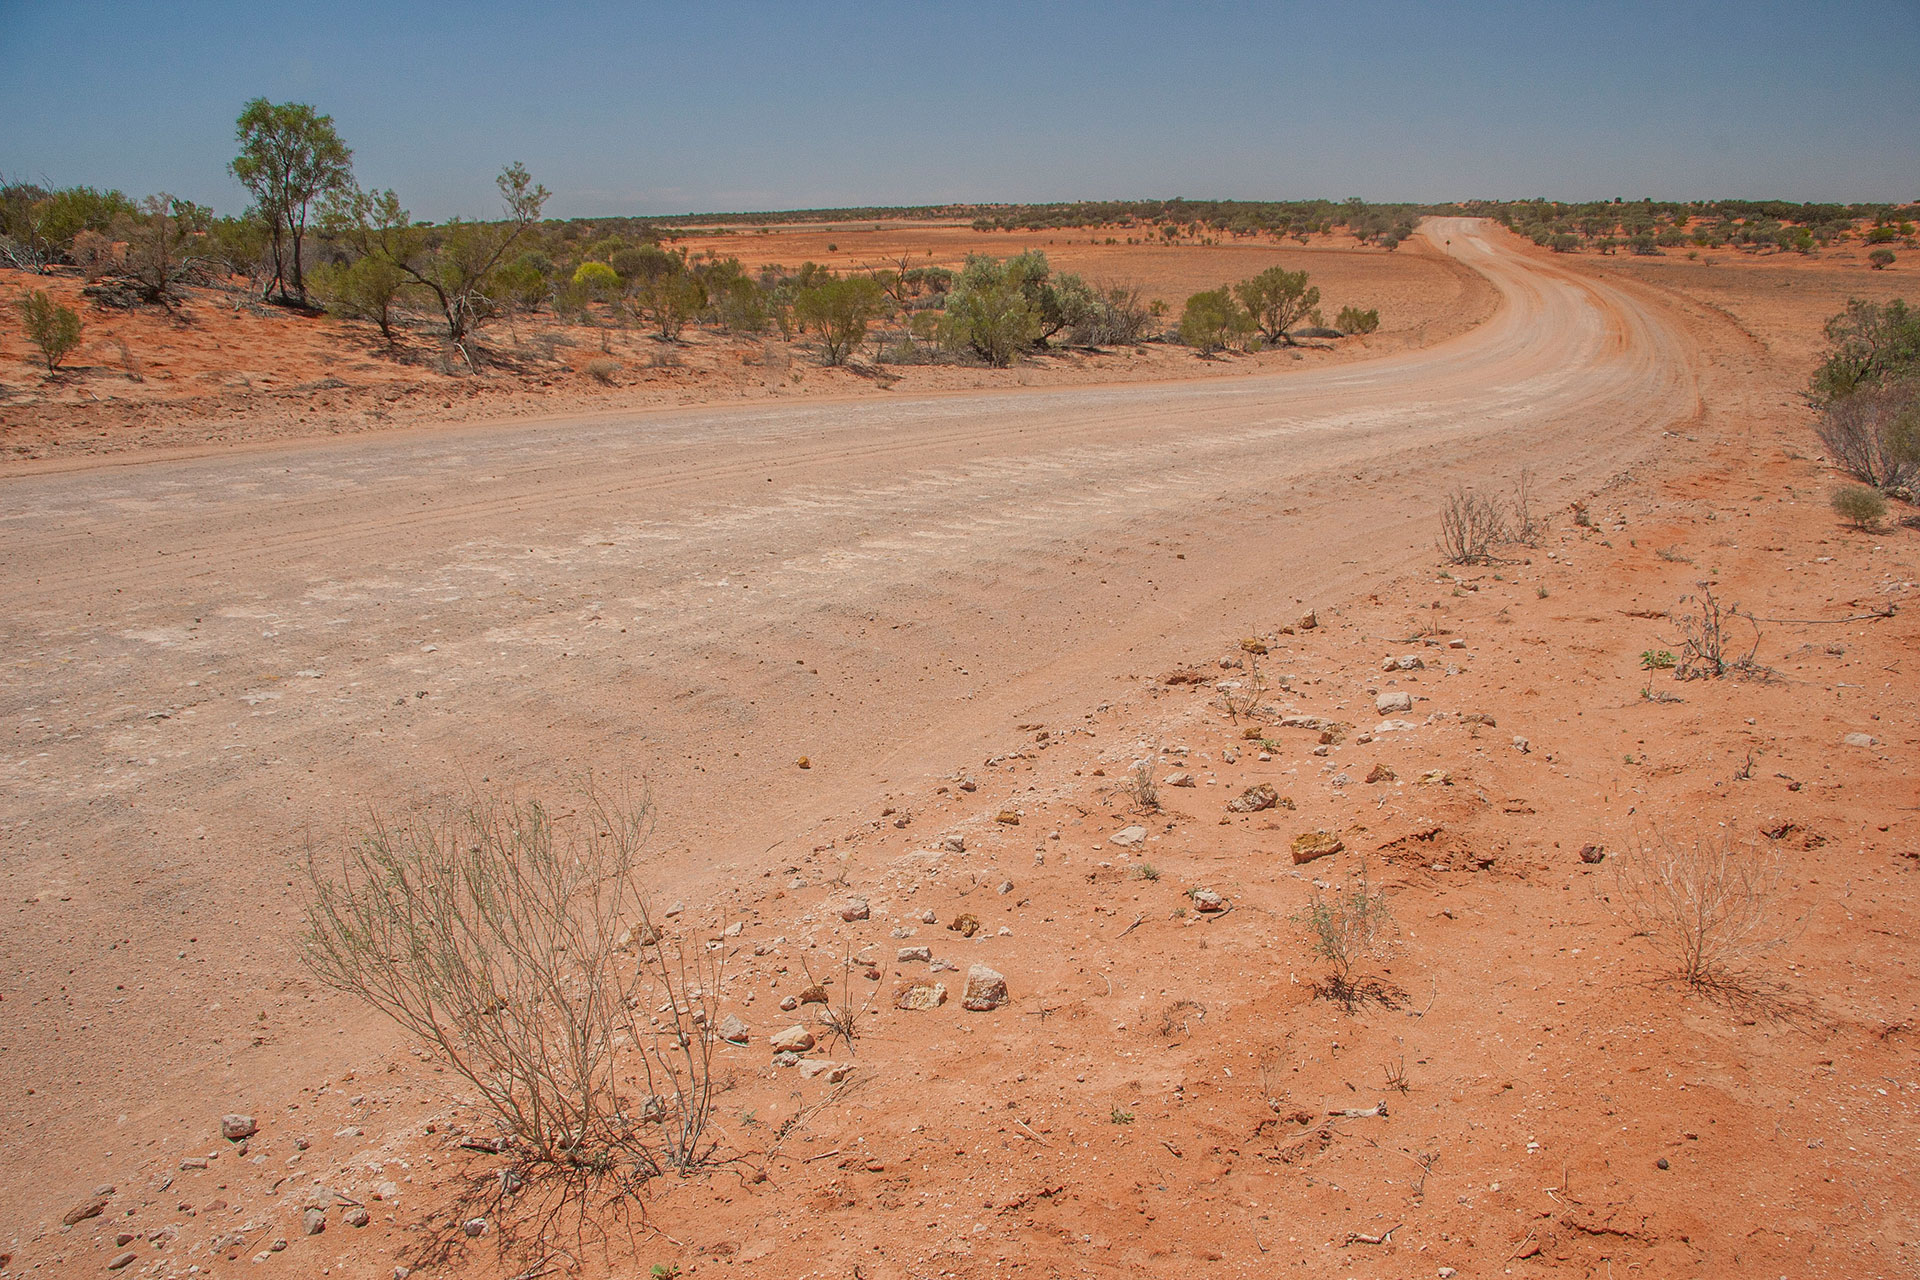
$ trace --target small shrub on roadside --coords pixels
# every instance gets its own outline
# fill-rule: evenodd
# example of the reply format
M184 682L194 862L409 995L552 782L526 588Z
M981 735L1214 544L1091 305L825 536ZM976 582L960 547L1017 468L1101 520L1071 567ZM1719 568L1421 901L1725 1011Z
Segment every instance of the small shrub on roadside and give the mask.
M1380 322L1378 309L1363 309L1350 305L1342 308L1335 318L1334 327L1348 334L1368 334L1377 330Z
M623 367L618 361L608 358L592 358L585 364L585 372L599 383L609 386L615 385L614 377Z
M1773 903L1781 880L1778 861L1755 849L1737 845L1730 834L1683 842L1672 841L1657 831L1649 834L1640 848L1615 861L1615 881L1623 914L1650 943L1674 976L1697 988L1737 991L1749 983L1748 964L1786 941L1786 931L1773 923Z
M1832 509L1856 529L1865 530L1874 526L1885 516L1888 506L1885 497L1876 490L1858 485L1848 485L1835 490L1830 499Z
M1302 929L1311 953L1326 963L1329 971L1326 981L1317 985L1317 992L1352 1009L1369 998L1388 1000L1391 992L1382 983L1355 977L1360 966L1384 946L1394 926L1386 891L1371 887L1364 866L1351 887L1341 892L1315 889L1306 907L1291 918Z
M44 291L35 290L19 301L18 307L28 336L40 350L49 374L56 371L61 360L79 344L83 326L76 311L56 302Z
M1896 260L1896 256L1892 250L1882 247L1871 251L1867 257L1872 270L1882 270L1892 265Z
M1460 486L1446 497L1441 514L1442 527L1439 546L1448 563L1460 565L1491 563L1492 547L1507 537L1506 515L1492 500L1465 486Z

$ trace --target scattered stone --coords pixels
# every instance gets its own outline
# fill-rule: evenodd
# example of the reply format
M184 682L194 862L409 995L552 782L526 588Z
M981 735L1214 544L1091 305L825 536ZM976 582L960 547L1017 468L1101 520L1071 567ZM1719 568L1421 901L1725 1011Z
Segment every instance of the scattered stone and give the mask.
M1148 833L1145 827L1137 825L1130 825L1112 834L1109 838L1109 843L1119 847L1131 847L1139 845L1145 841Z
M1020 826L1020 814L1011 810L1002 810L996 815L995 822L1011 826Z
M117 1255L107 1263L107 1269L111 1271L117 1271L127 1267L137 1260L137 1254L130 1249Z
M327 1218L324 1210L316 1207L307 1209L303 1215L303 1228L306 1235L318 1235L325 1231L327 1223Z
M971 1011L990 1011L996 1009L1008 1001L1007 979L996 971L984 965L975 964L969 967L966 984L962 999L962 1007Z
M926 962L931 962L931 954L930 947L923 945L898 948L897 954L897 963Z
M188 1157L182 1159L178 1167L182 1170L203 1170L209 1168L209 1160L204 1157Z
M1860 732L1848 733L1843 738L1843 744L1851 747L1868 748L1878 745L1878 739L1869 734Z
M937 914L931 909L925 909L921 914L919 918L921 923L928 924L936 924L938 920Z
M1418 655L1409 654L1396 657L1390 656L1383 660L1382 671L1398 671L1420 670L1425 668L1425 663Z
M939 1007L947 999L947 989L944 983L924 980L899 986L894 993L894 1003L897 1009L910 1011L929 1011Z
M1248 788L1240 795L1228 801L1226 807L1231 812L1244 814L1258 812L1274 807L1280 799L1271 784L1261 783Z
M843 922L852 922L870 919L870 908L866 899L856 898L845 902L838 907L837 913Z
M377 1185L372 1193L376 1201L389 1202L396 1200L400 1193L398 1185L391 1181L384 1181Z
M1191 893L1191 897L1198 911L1204 913L1218 913L1226 908L1226 901L1215 891L1205 888L1196 888Z
M686 908L683 902L676 900L665 910L664 915L669 918L677 916L683 913Z
M1318 625L1317 612L1310 611L1299 619L1296 625L1299 631L1307 631L1315 629Z
M1410 720L1398 719L1389 719L1379 722L1372 731L1376 735L1380 734L1411 731L1420 728L1418 724Z
M771 1048L777 1052L803 1053L814 1048L815 1040L812 1034L804 1026L796 1025L772 1036L769 1041Z
M1193 775L1189 772L1181 771L1168 775L1163 784L1174 787L1192 787L1196 785Z
M977 790L977 781L971 777L967 777L958 784L961 791L971 793Z
M1298 835L1292 842L1291 850L1293 862L1297 865L1342 852L1345 846L1342 840L1331 832L1315 831Z
M1015 886L1011 880L1003 880L996 888L997 894L1004 896L1012 892Z
M1240 648L1244 652L1256 655L1267 655L1270 647L1264 642L1256 638L1243 638L1240 642Z
M69 1209L62 1217L63 1225L72 1226L80 1222L101 1215L108 1202L105 1196L96 1196Z
M1455 637L1447 640L1447 648L1457 650L1466 648L1467 644L1465 638Z
M462 1229L464 1234L470 1238L477 1238L485 1234L488 1226L486 1219L478 1216L464 1221Z
M772 1063L775 1067L788 1068L794 1067L801 1059L798 1054L790 1051L786 1051L773 1054Z
M809 770L811 767L810 757L804 755L796 759L796 766L803 770Z
M798 993L798 1000L800 1004L826 1004L829 1000L828 994L824 986L816 983L808 986Z
M1222 758L1225 763L1230 764L1238 763L1239 755L1239 748L1232 746L1226 746L1222 752Z
M738 938L743 933L744 927L744 923L740 921L735 921L727 926L723 931L723 938Z
M116 1247L124 1247L133 1243L136 1237L132 1232L122 1231L115 1234L115 1243Z
M371 1220L370 1212L364 1206L354 1206L345 1213L344 1220L350 1227L361 1228L367 1226Z
M799 1003L796 997L792 995L788 995L783 997L779 1003L779 1009L790 1012L798 1008Z
M1665 1157L1661 1157L1656 1160L1656 1168L1664 1171L1670 1169L1670 1161Z
M1493 716L1483 713L1464 713L1459 717L1463 723L1482 725L1489 728L1497 727L1496 721Z
M1393 769L1383 763L1377 763L1370 771L1366 778L1366 782L1370 784L1385 782L1397 781L1397 775Z
M851 1064L836 1063L819 1060L803 1060L798 1065L801 1076L808 1079L824 1077L824 1083L836 1084L844 1081L852 1069Z
M1582 863L1589 864L1597 864L1603 861L1605 854L1604 848L1596 844L1586 844L1579 851L1579 856Z
M959 932L965 937L972 937L980 929L980 924L976 917L970 913L963 913L955 918L948 926L949 931Z
M1512 740L1512 744L1513 748L1523 754L1530 753L1530 742L1526 737L1519 735L1515 735Z
M289 1245L289 1241L284 1238L275 1238L269 1246L270 1252L280 1252L285 1250Z
M248 1138L257 1132L257 1125L253 1116L244 1114L226 1114L221 1119L221 1130L223 1138L235 1142Z
M742 1045L748 1042L750 1035L750 1027L736 1015L729 1014L720 1022L718 1030L720 1039L731 1044Z
M1405 691L1387 691L1376 696L1376 711L1382 715L1411 712L1413 705L1412 695Z
M966 851L966 844L964 838L957 834L950 834L943 836L938 843L941 852L962 853Z
M1432 785L1451 786L1453 781L1451 773L1443 769L1434 769L1422 773L1418 780L1418 785Z

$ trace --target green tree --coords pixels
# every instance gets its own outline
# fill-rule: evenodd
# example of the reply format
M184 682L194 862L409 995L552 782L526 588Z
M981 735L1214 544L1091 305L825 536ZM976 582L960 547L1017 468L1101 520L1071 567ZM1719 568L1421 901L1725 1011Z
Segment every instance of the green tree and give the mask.
M941 327L941 341L951 349L967 350L993 367L1008 367L1018 352L1032 345L1042 330L1042 319L1022 288L1026 272L1011 265L1015 260L1001 262L982 254L970 255L950 295Z
M1180 323L1180 337L1183 342L1194 347L1203 355L1208 355L1256 329L1255 319L1235 301L1233 290L1224 285L1218 289L1196 293L1187 299Z
M288 273L290 268L292 293L304 305L307 296L300 254L311 208L327 194L346 190L351 183L351 151L337 135L331 117L317 114L311 106L299 103L270 104L264 97L247 102L235 124L240 151L228 167L233 176L255 196L261 216L269 225L276 271L269 286L278 285L282 299L288 298ZM290 240L290 256L284 249Z
M393 192L349 192L329 206L327 223L364 256L379 256L392 263L406 282L432 297L446 322L449 342L466 354L464 344L474 329L498 312L494 280L509 251L538 219L549 192L534 182L524 166L514 162L495 179L505 204L506 217L500 222L478 223L456 218L438 226L413 223Z
M62 358L78 345L82 330L80 318L74 310L57 303L44 291L35 290L19 301L18 306L28 336L40 349L50 375L56 370Z
M1253 323L1269 342L1293 345L1287 331L1310 314L1320 301L1319 288L1309 286L1306 271L1290 272L1279 266L1275 266L1233 287L1233 293L1245 307Z
M1811 380L1810 397L1820 408L1860 391L1920 376L1920 311L1910 311L1903 298L1880 304L1860 299L1850 299L1845 311L1829 319L1825 334L1833 346Z
M865 337L872 320L880 314L885 294L880 284L872 278L862 276L824 280L801 292L795 300L795 317L802 325L819 333L822 341L824 362L831 366L843 364L850 353Z
M384 255L368 254L347 265L324 265L315 270L313 280L315 290L329 311L339 315L376 322L383 338L392 343L394 311L405 282L403 274L395 263Z

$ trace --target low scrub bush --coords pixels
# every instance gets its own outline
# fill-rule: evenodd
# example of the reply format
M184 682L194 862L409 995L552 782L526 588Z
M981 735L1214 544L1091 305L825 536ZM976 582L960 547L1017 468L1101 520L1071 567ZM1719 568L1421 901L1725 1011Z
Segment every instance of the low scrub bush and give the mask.
M1334 327L1348 334L1368 334L1377 330L1380 322L1378 309L1363 309L1350 305L1342 308L1336 317Z
M1912 380L1860 389L1829 403L1815 429L1833 464L1872 487L1920 484L1920 375Z
M631 1181L700 1165L712 1152L706 1128L713 1104L712 1038L723 953L696 941L675 942L658 927L634 882L646 825L646 806L611 802L589 783L558 812L538 802L483 797L438 818L374 819L334 869L309 859L305 959L320 980L367 1003L414 1035L477 1093L527 1162Z
M1466 486L1460 486L1448 495L1442 507L1439 547L1448 563L1459 565L1490 563L1493 559L1492 548L1507 538L1506 514L1496 502Z
M1386 891L1372 887L1363 866L1353 884L1344 890L1314 890L1306 906L1291 918L1301 928L1312 954L1327 964L1328 976L1316 989L1323 997L1338 1000L1350 1010L1371 997L1388 1003L1393 994L1382 982L1360 976L1361 965L1384 948L1392 933L1393 922Z
M1775 924L1774 902L1781 877L1777 861L1755 849L1737 844L1730 834L1687 841L1673 841L1656 831L1637 843L1641 846L1616 862L1615 881L1622 913L1647 940L1672 975L1698 988L1739 991L1752 981L1747 967L1759 956L1785 943L1786 931Z
M78 314L72 309L57 303L44 291L34 290L17 304L28 337L40 350L49 374L57 370L60 361L79 344L83 326Z
M1888 507L1885 497L1876 490L1858 485L1847 485L1835 490L1831 497L1831 505L1836 514L1850 523L1854 528L1864 530L1876 525L1886 514Z
M603 357L589 359L585 366L585 370L588 375L603 385L613 386L615 375L623 368L617 360Z

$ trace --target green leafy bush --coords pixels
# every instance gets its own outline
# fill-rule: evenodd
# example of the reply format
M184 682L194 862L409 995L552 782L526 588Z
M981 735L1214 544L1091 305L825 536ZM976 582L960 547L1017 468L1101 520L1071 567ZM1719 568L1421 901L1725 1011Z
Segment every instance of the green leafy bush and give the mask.
M1886 498L1876 490L1858 485L1848 485L1837 489L1831 496L1832 509L1857 529L1866 529L1877 523L1887 512Z
M78 345L83 327L76 311L55 302L46 292L35 290L19 301L18 306L28 336L40 349L50 375L54 372L62 359Z
M1347 334L1367 334L1376 331L1380 321L1378 309L1363 309L1350 305L1342 308L1336 318L1334 326Z
M1180 339L1184 343L1195 348L1203 355L1211 354L1254 331L1256 324L1253 318L1236 303L1231 289L1226 285L1218 289L1196 293L1187 299L1179 326Z

